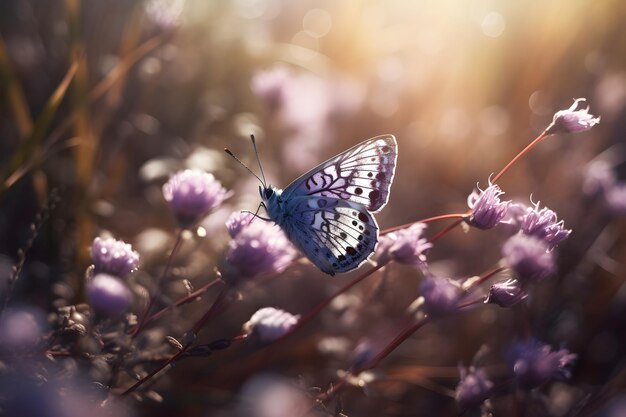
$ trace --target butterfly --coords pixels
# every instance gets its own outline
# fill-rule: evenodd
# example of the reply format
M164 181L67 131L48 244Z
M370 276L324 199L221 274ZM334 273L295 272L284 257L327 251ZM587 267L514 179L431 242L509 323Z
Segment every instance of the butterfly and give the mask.
M338 272L347 272L360 266L373 252L378 240L378 226L372 214L381 210L387 204L397 162L397 143L394 135L382 135L364 141L322 163L296 179L283 190L264 183L259 189L263 203L271 219L280 226L292 243L314 264L325 273L333 275Z

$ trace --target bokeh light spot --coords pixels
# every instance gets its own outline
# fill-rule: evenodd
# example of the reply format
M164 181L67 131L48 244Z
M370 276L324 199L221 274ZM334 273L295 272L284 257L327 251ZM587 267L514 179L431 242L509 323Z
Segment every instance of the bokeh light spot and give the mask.
M332 16L325 10L317 8L308 11L304 16L302 25L304 30L311 36L317 38L323 37L329 33L332 27Z
M504 17L499 13L495 12L491 12L486 14L481 23L481 28L484 35L495 38L501 36L505 29L506 25Z

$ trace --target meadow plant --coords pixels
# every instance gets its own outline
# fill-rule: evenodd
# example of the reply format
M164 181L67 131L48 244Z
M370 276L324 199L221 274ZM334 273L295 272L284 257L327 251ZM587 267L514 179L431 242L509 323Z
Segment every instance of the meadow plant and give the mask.
M614 298L615 320L601 320L589 346L570 334L580 323L591 324L607 294L590 291L599 284L589 277L596 264L620 277L621 264L609 255L613 224L626 212L626 182L620 179L619 162L598 158L588 164L575 190L586 198L583 210L551 204L557 211L517 196L525 186L546 201L553 197L515 171L520 160L556 134L571 143L601 122L582 97L544 121L547 127L489 179L485 188L470 188L497 166L488 166L474 178L461 178L462 190L450 185L456 171L440 173L441 156L433 155L433 177L440 181L408 178L409 150L424 155L430 150L400 133L395 182L405 190L395 197L393 184L387 210L370 218L388 202L379 189L396 165L389 146L377 145L377 154L354 159L355 187L342 186L355 198L368 198L360 205L341 194L318 196L302 192L289 201L311 216L288 231L256 212L240 211L257 205L249 183L236 177L241 169L216 150L215 141L242 152L245 137L256 132L271 167L261 168L262 193L271 191L264 178L312 166L340 134L358 129L352 118L390 117L410 93L427 85L409 84L402 64L383 56L367 88L342 73L302 58L298 65L279 64L252 71L245 65L215 69L221 88L167 103L168 112L157 118L136 110L122 91L131 68L137 63L136 82L148 84L161 77L172 84L198 75L201 64L176 67L175 58L184 52L170 40L182 26L183 2L148 1L142 11L152 23L147 41L131 30L117 56L96 64L107 75L92 89L87 90L92 63L77 32L70 28L72 63L45 106L41 120L29 120L22 91L12 88L8 101L15 114L19 139L2 181L1 198L28 180L41 210L25 235L13 234L15 259L0 257L0 414L16 417L203 416L282 417L374 415L591 416L599 410L615 417L623 410L623 364L618 364L604 385L577 380L577 366L588 378L589 357L601 362L605 343L615 362L623 351L622 330L623 299ZM154 148L137 139L137 149L158 155L151 160L132 161L139 177L123 181L108 172L128 169L115 157L114 146L91 146L88 138L104 136L118 130L121 139L163 136ZM379 242L357 270L330 279L308 257L297 250L313 236L340 262L355 258L372 230ZM71 148L77 181L46 198L45 161ZM298 38L316 45L333 27L323 9L314 9L305 18ZM234 2L231 6L243 19L270 19L273 2ZM240 43L250 56L260 52L272 31L264 26ZM203 118L202 125L182 128L190 136L171 138L168 127L188 113ZM70 84L77 94L65 121L48 130ZM6 65L4 42L0 37L0 72L4 86L18 85L11 68ZM452 138L460 139L473 123L453 108ZM103 129L124 101L134 113L112 128ZM425 219L416 214L443 196L456 196ZM340 162L328 164L313 183L341 175ZM72 244L43 240L44 250L35 244L53 230L55 236L72 236ZM340 199L351 215L322 209ZM404 214L392 218L396 226L378 229L388 212ZM295 57L317 51L301 45L287 50ZM528 103L540 110L548 105L535 93ZM82 16L74 2L66 2L70 19ZM210 43L211 64L220 65L219 49ZM268 146L273 136L285 138L278 150ZM239 39L223 27L216 39ZM61 182L69 174L60 168L50 179ZM404 131L421 132L422 121L415 121ZM490 114L507 126L509 120L492 108ZM58 247L58 253L42 257L46 245ZM485 132L497 131L494 117L489 117ZM252 100L242 105L239 95L244 88ZM394 212L395 201L405 201L405 210ZM110 237L110 231L127 236L127 242ZM583 318L583 301L595 315ZM28 304L47 307L47 324L43 313ZM159 210L169 214L175 223L158 217ZM382 141L396 145L396 138L387 134ZM477 356L469 368L457 364ZM199 103L195 111L187 112L188 102ZM59 204L66 217L53 216ZM605 284L618 294L621 284ZM375 23L379 11L364 19ZM557 172L564 165L544 164ZM115 185L127 194L117 197Z

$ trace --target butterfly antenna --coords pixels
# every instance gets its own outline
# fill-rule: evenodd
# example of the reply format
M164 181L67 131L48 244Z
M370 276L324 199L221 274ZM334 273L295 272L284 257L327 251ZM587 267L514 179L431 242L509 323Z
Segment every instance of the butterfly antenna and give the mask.
M224 151L238 162L255 177L264 185L262 186L266 186L266 184L264 180L263 180L248 167L237 157L227 148L224 148Z
M261 163L259 155L256 144L256 141L253 133L250 136L254 149L256 157L262 176L264 185L266 184L266 180L263 169Z

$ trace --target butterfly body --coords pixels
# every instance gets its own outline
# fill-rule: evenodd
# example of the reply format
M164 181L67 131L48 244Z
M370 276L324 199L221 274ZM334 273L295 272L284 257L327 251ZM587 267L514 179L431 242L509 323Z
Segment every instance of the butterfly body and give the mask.
M380 210L386 204L394 174L397 155L396 139L390 134L369 139L345 151L314 168L294 181L284 190L269 186L260 187L260 193L271 219L275 221L299 250L324 272L333 275L337 272L346 272L356 268L365 261L374 250L378 240L378 226L372 214Z

